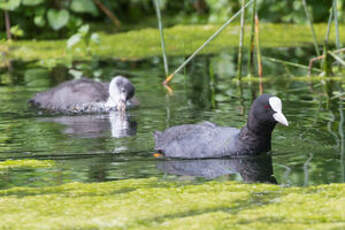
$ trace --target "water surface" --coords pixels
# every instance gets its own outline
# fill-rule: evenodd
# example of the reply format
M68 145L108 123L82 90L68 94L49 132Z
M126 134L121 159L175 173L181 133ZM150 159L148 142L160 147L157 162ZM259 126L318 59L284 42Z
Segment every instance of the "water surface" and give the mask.
M163 74L161 59L157 57L139 61L125 62L105 60L92 63L76 63L73 68L80 69L89 76L103 80L110 80L113 75L121 74L129 77L136 87L136 95L142 104L139 108L129 111L127 119L129 129L125 132L116 132L116 115L108 114L68 116L55 114L44 114L28 107L27 100L37 92L47 89L61 82L73 78L67 67L61 66L51 69L44 69L28 63L13 62L13 70L10 74L6 69L0 70L0 160L15 159L50 159L56 162L55 167L43 169L11 169L0 173L0 188L16 186L40 186L55 185L74 181L93 182L125 179L130 178L158 177L164 180L190 180L199 182L206 180L232 180L249 181L250 175L260 176L271 169L278 184L304 186L316 184L343 183L345 179L344 154L344 101L340 98L333 98L331 91L341 91L341 82L295 80L295 76L304 76L307 72L268 62L264 62L265 81L263 85L265 93L269 93L279 96L283 102L283 111L289 121L290 127L277 126L272 137L272 158L259 159L263 164L252 164L252 159L233 159L190 162L169 161L153 158L154 141L152 133L156 130L162 130L175 125L200 122L206 120L225 126L242 127L245 123L248 111L252 101L258 93L258 83L245 81L240 86L234 79L236 58L236 54L226 52L218 55L199 56L178 75L172 80L173 94L169 95L167 90L161 86ZM262 54L306 63L310 48L282 49L273 50L264 50ZM171 68L175 67L184 60L184 57L170 57ZM196 172L199 167L205 171Z

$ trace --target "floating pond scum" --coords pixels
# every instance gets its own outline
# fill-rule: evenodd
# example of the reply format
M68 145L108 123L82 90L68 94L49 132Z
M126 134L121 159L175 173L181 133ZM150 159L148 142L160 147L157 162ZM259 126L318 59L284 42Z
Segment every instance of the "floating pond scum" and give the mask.
M103 183L72 183L58 186L39 188L13 188L0 191L0 228L5 229L187 229L309 229L341 229L345 227L344 199L345 188L344 184L337 184L314 186L303 188L299 187L283 188L276 185L256 184L242 184L235 182L211 182L195 185L184 182L165 182L155 178L133 179Z
M135 60L155 56L159 56L161 53L159 30L155 29L142 29L142 30L126 32L127 33L111 34L99 33L101 43L98 45L90 44L91 53L100 58L111 58L127 60ZM58 40L56 41L14 41L10 43L4 41L0 41L0 47L6 47L11 49L10 58L28 61L38 61L39 64L51 67L59 63L69 63L73 60L89 60L93 56L87 55L85 49L76 49L68 53L66 46L66 40ZM208 39L210 35L217 31L219 26L215 25L179 25L164 29L167 54L171 56L182 55L188 55L193 52ZM308 45L313 41L309 29L307 25L278 24L270 24L266 23L260 25L260 48L296 47ZM201 54L218 53L226 49L233 48L238 46L238 35L241 28L239 25L229 25L211 44L201 51ZM327 24L317 24L314 25L319 41L323 41L327 28ZM246 45L250 38L250 33L246 33L245 38ZM345 33L340 33L340 40L345 40ZM335 42L335 35L332 33L329 40ZM343 31L345 25L340 25L338 30ZM250 25L245 27L246 32L250 29ZM40 60L43 55L45 60ZM122 41L126 42L125 46ZM288 30L289 34L285 34Z
M42 160L44 161L38 160L5 160L7 161L0 162L0 170L2 171L10 169L21 168L46 168L54 166L54 161L48 160Z

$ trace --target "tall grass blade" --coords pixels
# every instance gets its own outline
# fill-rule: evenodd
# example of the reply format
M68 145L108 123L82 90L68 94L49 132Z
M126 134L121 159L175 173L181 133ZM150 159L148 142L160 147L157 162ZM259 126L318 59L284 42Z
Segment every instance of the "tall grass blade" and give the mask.
M328 22L327 31L325 37L323 53L324 58L323 61L323 71L327 77L332 75L332 69L331 65L332 65L328 50L329 50L328 41L329 43L329 38L331 27L333 20L333 8L331 8Z
M255 38L255 23L256 5L256 1L258 0L254 0L252 8L252 12L251 27L250 43L248 44L250 45L249 52L248 69L248 74L249 76L253 76L254 74L254 58Z
M166 77L169 73L168 65L168 61L166 52L165 43L164 35L162 21L160 9L160 0L153 0L155 7L158 23L158 25L160 33L161 46L163 59L164 65L164 69Z
M320 56L320 53L318 44L315 31L313 25L313 21L309 12L307 5L306 0L302 0L302 1L304 8L307 19L310 27L313 39L313 41L315 49L317 56Z
M113 23L115 25L119 28L121 27L121 23L119 19L115 16L113 12L106 7L100 0L94 0L95 4L102 10Z
M259 26L259 18L257 14L255 16L255 22L256 46L257 57L258 69L258 74L260 81L259 88L260 86L260 94L263 94L263 83L262 79L263 75L262 61L260 47L260 36L259 31L260 33Z
M241 14L241 28L240 32L239 47L238 55L237 72L237 76L240 81L242 76L242 71L243 53L243 49L244 35L245 17L245 10L243 10ZM242 0L242 8L244 8L245 4L245 0Z
M249 2L237 12L225 23L212 35L210 36L208 40L201 45L198 49L181 64L173 73L169 75L163 83L163 85L167 85L169 83L176 73L177 73L182 69L199 53L205 46L219 35L233 20L237 18L240 13L246 8L253 3L254 0L250 0Z
M329 54L342 65L345 66L345 61L342 59L337 55L333 52L329 51L328 52Z
M333 10L335 26L336 36L336 48L339 49L340 49L341 46L340 41L340 35L339 30L338 17L337 0L333 0Z
M328 23L327 29L325 37L325 41L328 45L329 38L331 27L333 20L333 10L330 10L330 13Z
M287 61L274 58L262 56L262 60L263 59L276 63L280 63L284 65L290 66L303 69L308 70L309 68L308 66L297 63ZM321 72L321 70L317 68L312 68L312 70L316 71Z
M8 40L11 40L12 36L11 38L11 31L10 33L11 27L10 16L8 11L6 9L4 12L5 22L7 37Z

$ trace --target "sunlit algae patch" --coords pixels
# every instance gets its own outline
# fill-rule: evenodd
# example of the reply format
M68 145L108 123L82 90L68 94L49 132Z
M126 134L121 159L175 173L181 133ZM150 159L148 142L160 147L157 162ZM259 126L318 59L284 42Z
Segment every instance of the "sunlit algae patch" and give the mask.
M199 229L314 229L345 229L345 184L336 184L307 187L299 187L283 188L277 185L257 184L243 184L236 182L209 182L201 184L189 184L185 182L171 182L161 181L156 178L134 179L101 183L72 183L58 186L38 188L28 188L18 187L0 191L0 229Z
M51 67L61 63L65 64L70 63L74 60L87 60L95 56L102 58L116 58L124 60L132 60L146 58L159 55L161 54L161 49L159 33L157 29L149 28L145 29L113 34L100 33L100 43L91 45L90 52L94 55L89 55L87 50L84 45L80 45L73 49L67 49L67 40L43 41L32 40L8 42L4 41L0 41L0 47L3 50L9 50L7 56L12 59L20 59L26 61L32 61L37 60L39 65ZM220 25L179 25L165 29L165 35L168 55L172 56L181 55L188 55L195 51L201 45L218 29ZM308 25L274 24L264 23L260 25L260 38L261 48L292 47L304 46L313 42ZM240 26L236 24L231 24L209 45L200 52L205 54L218 53L226 49L238 47L238 35L240 30ZM323 40L325 34L327 29L327 24L318 24L314 25L319 43ZM335 41L334 33L331 33L330 40L331 43ZM246 42L249 42L250 33L246 33ZM340 40L345 40L345 35L341 34ZM344 29L344 25L340 25L340 32ZM250 24L245 29L250 31ZM41 60L43 56L45 60Z
M0 162L0 171L15 168L46 168L54 166L54 161L48 160L34 160L28 159L30 160L8 160Z

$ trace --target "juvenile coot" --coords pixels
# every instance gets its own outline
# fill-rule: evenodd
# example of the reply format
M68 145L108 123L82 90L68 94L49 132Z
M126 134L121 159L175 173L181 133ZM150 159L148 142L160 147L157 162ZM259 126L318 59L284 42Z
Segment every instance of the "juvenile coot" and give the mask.
M120 110L125 110L127 106L132 106L138 104L135 98L133 97L135 93L135 89L131 82L126 78L122 76L115 76L110 83L104 83L95 81L91 79L85 78L67 81L47 91L36 94L33 98L29 100L29 103L41 109L44 109L52 112L73 113L99 113Z
M190 124L172 127L162 132L157 131L154 133L155 141L155 149L167 157L176 158L196 159L201 158L215 158L235 155L252 154L257 154L271 150L271 134L277 122L282 124L288 127L288 122L282 112L282 105L281 101L278 97L264 94L254 100L249 113L247 124L241 130L230 127L221 127L210 122L206 122L198 124Z

